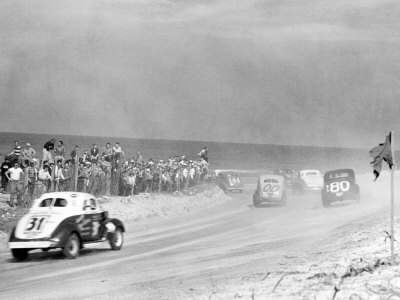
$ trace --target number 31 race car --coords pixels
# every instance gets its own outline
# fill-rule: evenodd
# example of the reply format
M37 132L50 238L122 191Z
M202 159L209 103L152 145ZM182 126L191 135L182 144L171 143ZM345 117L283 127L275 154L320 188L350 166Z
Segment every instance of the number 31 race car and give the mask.
M354 200L359 201L360 195L359 187L356 183L355 175L353 169L340 169L327 172L324 175L324 187L321 191L322 201L324 207L328 207L333 202L347 200Z
M287 198L285 184L285 180L283 176L279 175L261 175L258 180L256 191L254 192L253 199L253 203L255 207L259 207L263 203L272 204L276 204L287 205Z
M29 250L38 249L45 251L55 248L61 248L64 255L68 258L76 258L84 244L109 241L110 245L113 250L120 250L123 244L123 238L124 226L120 220L108 218L108 212L101 209L97 200L93 195L85 193L71 192L57 192L44 194L39 199L35 199L27 214L20 219L10 235L9 244L13 257L17 260L26 260Z

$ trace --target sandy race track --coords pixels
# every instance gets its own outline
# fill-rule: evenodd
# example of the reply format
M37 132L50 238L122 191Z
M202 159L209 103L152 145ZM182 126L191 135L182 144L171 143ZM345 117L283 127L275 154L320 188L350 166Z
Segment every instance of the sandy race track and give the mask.
M279 291L275 286L281 270L289 265L293 268L301 263L312 264L317 253L326 252L329 258L329 248L347 233L352 232L362 223L369 222L379 215L388 216L387 208L389 201L389 189L389 176L384 173L377 183L372 183L371 175L358 177L362 195L360 203L343 203L327 209L323 208L319 194L289 195L287 207L254 208L251 202L255 185L248 184L243 194L232 194L232 200L218 206L192 212L183 216L137 224L129 222L122 251L110 251L108 244L101 244L85 249L77 260L64 260L58 251L31 253L28 262L17 263L12 260L8 250L0 251L0 295L1 299L160 299L204 299L247 298L267 299L294 296L288 291ZM258 277L258 281L267 283L271 277L272 288L256 296L235 288L244 286L251 292L252 278Z

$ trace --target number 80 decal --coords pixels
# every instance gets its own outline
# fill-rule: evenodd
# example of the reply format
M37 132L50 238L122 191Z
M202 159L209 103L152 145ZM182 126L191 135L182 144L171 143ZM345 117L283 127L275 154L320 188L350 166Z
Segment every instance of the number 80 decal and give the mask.
M333 182L328 185L326 185L326 189L328 193L329 192L336 193L341 191L342 192L347 192L350 188L350 183L347 181L342 181L338 182Z

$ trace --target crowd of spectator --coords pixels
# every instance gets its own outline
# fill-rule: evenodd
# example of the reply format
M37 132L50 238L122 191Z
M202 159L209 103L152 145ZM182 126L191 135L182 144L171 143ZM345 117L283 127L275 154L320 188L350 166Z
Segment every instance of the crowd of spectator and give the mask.
M134 157L128 158L122 149L120 144L116 143L113 147L108 143L100 149L97 144L93 144L91 150L85 149L81 152L77 144L67 156L63 141L52 139L44 144L42 157L37 157L37 153L28 142L23 150L20 145L20 141L16 141L12 152L7 155L1 166L1 191L11 194L10 205L23 205L23 195L27 195L31 198L46 192L57 191L73 191L86 192L96 195L114 195L125 196L142 193L159 192L166 192L170 193L185 190L192 186L203 182L208 170L208 150L205 146L197 155L195 159L190 159L186 156L176 155L164 160L145 159L139 149Z

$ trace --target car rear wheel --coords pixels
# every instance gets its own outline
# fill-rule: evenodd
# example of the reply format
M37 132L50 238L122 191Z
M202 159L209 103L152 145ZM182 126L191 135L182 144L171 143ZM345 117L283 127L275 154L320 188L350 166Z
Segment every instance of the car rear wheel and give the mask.
M123 232L121 227L117 227L114 233L110 234L111 236L109 241L110 243L111 248L114 250L119 250L122 248L123 242Z
M12 254L15 260L19 261L23 261L27 259L28 255L28 250L26 249L11 249Z
M80 241L77 235L78 234L72 233L68 238L68 239L64 248L63 249L63 253L66 258L73 259L77 258L79 254L80 248Z

